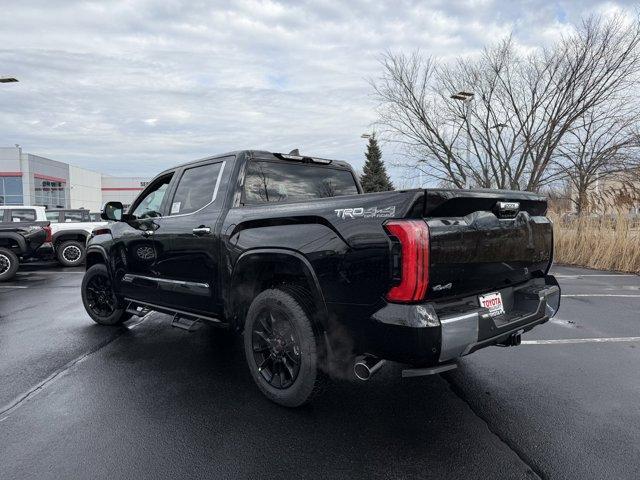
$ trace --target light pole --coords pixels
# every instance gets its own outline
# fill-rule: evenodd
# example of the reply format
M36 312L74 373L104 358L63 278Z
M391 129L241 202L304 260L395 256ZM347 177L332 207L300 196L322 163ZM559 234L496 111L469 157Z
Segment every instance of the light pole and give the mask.
M468 130L466 150L467 150L466 159L467 165L469 165L470 156L471 138L471 130L469 124L469 119L470 105L474 96L474 92L460 91L452 95L449 97L455 100L462 101L464 105L464 120ZM465 188L469 188L469 184L467 176L465 174Z
M19 80L14 77L0 77L0 83L10 83L19 82L17 81Z

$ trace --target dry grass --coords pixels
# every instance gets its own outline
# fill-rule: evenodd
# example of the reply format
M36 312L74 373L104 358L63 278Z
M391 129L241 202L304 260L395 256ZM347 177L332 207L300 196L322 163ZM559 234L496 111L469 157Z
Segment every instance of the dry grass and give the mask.
M557 263L583 266L605 270L640 273L640 227L637 222L633 223L624 217L610 218L585 218L566 220L554 217L555 259Z

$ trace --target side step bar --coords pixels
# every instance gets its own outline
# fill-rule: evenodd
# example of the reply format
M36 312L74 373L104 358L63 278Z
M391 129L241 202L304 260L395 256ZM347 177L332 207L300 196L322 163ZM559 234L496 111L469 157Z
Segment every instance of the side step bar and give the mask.
M131 302L130 302L126 309L126 312L134 316L141 317L142 317L146 315L151 312L151 310L144 307L135 305Z
M218 318L201 315L145 302L141 302L130 298L124 298L128 303L126 310L129 313L136 316L143 316L152 311L168 314L173 316L172 322L172 326L190 331L198 330L200 322L206 321L219 328L229 328L229 325Z
M172 323L172 327L180 328L189 332L195 331L199 329L202 324L200 319L192 317L187 317L176 313L173 318Z

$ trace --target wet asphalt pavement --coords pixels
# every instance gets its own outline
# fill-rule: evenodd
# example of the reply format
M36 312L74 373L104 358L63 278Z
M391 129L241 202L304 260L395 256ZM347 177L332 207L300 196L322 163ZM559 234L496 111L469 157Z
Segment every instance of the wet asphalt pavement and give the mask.
M14 281L0 284L0 479L34 478L301 478L639 478L640 465L640 277L566 267L554 268L565 294L558 318L526 334L519 348L487 348L465 358L456 371L442 376L400 379L400 366L388 365L368 383L337 381L313 405L290 411L266 401L253 384L245 365L240 342L206 325L192 334L170 326L170 316L154 313L116 328L96 326L85 313L78 293L83 271L28 264ZM581 343L581 339L617 339Z

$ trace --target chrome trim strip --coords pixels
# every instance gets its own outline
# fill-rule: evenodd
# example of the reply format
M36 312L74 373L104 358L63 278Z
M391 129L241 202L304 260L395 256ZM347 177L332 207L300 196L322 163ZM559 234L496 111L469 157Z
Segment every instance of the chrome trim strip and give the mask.
M485 339L480 341L478 337L479 322L484 309L480 309L463 315L441 318L441 331L442 341L439 361L442 362L466 355L478 345L490 343L492 338ZM540 323L542 319L549 319L557 310L560 298L560 289L556 286L546 286L537 291L538 303L537 308L528 315L511 322L519 324L511 330L516 331L531 324ZM503 335L508 332L500 332L497 336ZM508 323L501 327L508 327ZM527 322L523 326L522 321Z
M201 211L206 208L210 205L215 202L220 187L221 181L225 166L227 161L225 160L221 162L222 164L220 171L218 175L214 189L213 196L210 202L205 205L199 209L193 212L182 214L178 214L172 215L170 214L165 217L159 217L162 218L173 218L182 217L195 214ZM189 167L190 168L198 168L198 166ZM215 163L221 163L219 162L212 162ZM179 180L178 183L179 186Z
M214 189L213 198L212 203L217 197L217 196L221 182L222 175L226 164L226 160L224 161L223 161Z
M468 345L478 341L479 315L478 311L475 311L457 316L441 318L441 332L442 340L439 361L444 362L462 356Z
M208 295L209 293L210 285L207 283L191 282L140 275L130 274L126 274L122 277L122 281L128 283L132 283L137 279L143 280L156 283L160 289L170 291L181 293L187 293L197 295Z

